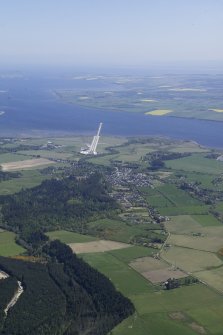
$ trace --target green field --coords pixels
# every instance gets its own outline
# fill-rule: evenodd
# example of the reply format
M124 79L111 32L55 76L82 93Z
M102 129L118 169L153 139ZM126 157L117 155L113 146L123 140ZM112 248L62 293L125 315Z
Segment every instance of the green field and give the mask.
M3 256L15 256L21 254L25 252L25 249L23 248L15 242L15 238L16 236L14 233L6 231L2 231L4 232L0 232L0 255Z
M170 184L165 184L154 189L148 188L143 188L142 190L146 196L146 198L151 205L155 207L167 207L188 206L201 205L201 204L198 200L193 198L185 192L183 190L179 189L174 185Z
M52 240L57 239L64 243L77 243L88 242L96 240L97 238L90 236L76 233L68 231L63 230L59 230L59 231L48 232L46 235Z
M132 246L134 247L122 249L109 251L110 254L114 257L127 264L136 259L143 257L150 256L154 253L154 249L137 246Z
M106 155L106 156L88 158L89 161L96 164L106 165L107 166L111 164L111 162L115 161L126 162L138 162L142 160L142 159L145 155L154 151L154 145L148 144L139 144L135 144L125 145L117 147L114 149L119 152L118 153Z
M184 191L171 184L164 184L166 185L159 186L154 189L147 187L141 188L142 193L143 193L146 200L150 206L157 208L160 214L168 216L174 215L199 214L207 214L208 210L208 207L203 205L200 201L194 198Z
M81 160L106 166L112 166L116 163L123 166L134 166L137 172L145 172L155 188L124 185L113 189L115 195L121 188L127 186L130 196L132 191L134 196L138 190L149 206L155 207L160 215L170 216L170 221L165 221L165 229L170 233L166 245L160 253L161 257L171 265L191 273L218 291L213 290L200 283L168 291L164 290L159 284L153 285L140 274L130 267L130 262L142 257L154 256L159 250L140 246L132 246L128 248L95 253L79 255L91 265L107 276L122 293L131 299L136 308L136 313L114 329L111 334L118 335L221 335L223 327L223 279L223 260L218 251L223 248L223 223L212 215L212 211L217 211L223 215L223 203L222 199L223 183L223 163L204 157L210 150L199 146L194 142L164 139L132 139L126 146L127 138L101 138L98 147L101 156L91 157L84 157L78 153L80 148L91 141L93 137L65 137L63 138L41 138L20 140L3 146L7 148L15 148L19 145L43 145L49 141L62 147L48 150L44 149L36 150L22 150L18 153L0 154L0 163L26 159L37 155L48 158L76 160ZM85 223L88 235L62 230L48 232L47 234L51 240L58 239L65 243L83 243L101 239L146 245L152 235L161 236L164 240L168 235L161 228L161 224L153 223L155 217L148 217L148 208L140 206L120 210L106 218ZM52 176L41 174L40 169L23 170L20 177L1 182L0 195L14 194L24 188L34 187ZM191 156L173 160L165 161L166 167L154 172L148 169L150 159L145 155L156 151L164 151L184 153L191 152ZM212 206L192 197L190 193L177 187L184 180L189 183L198 183L199 188L210 189L218 200ZM15 233L0 231L0 255L7 256L13 256L26 251L15 243ZM112 145L117 152L111 154L107 148ZM108 173L109 169L101 167L100 171ZM57 170L55 175L60 176L61 170ZM174 318L175 313L179 313L180 318ZM187 94L190 92L179 92L175 94ZM55 164L55 168L63 165Z
M193 215L192 217L200 224L204 227L215 226L219 226L223 227L223 224L212 215L210 214L208 215Z
M104 219L100 220L94 221L88 224L90 229L99 237L103 239L105 239L123 242L125 243L129 243L134 236L138 235L142 235L147 232L147 229L152 227L147 224L148 225L131 225L125 222L120 220L108 219ZM153 229L157 228L154 225Z
M134 295L142 294L148 291L154 291L153 286L145 279L139 274L122 261L117 256L113 256L110 252L106 252L102 253L84 254L81 256L84 260L104 274L113 282L117 289L121 291L124 295L129 296L130 292Z
M32 158L31 156L27 156L23 154L9 153L2 153L4 154L0 154L0 164L12 162L21 161L29 159L33 159Z
M71 159L72 157L72 153L67 153L55 151L49 150L27 150L25 151L18 151L19 154L21 154L36 157L36 156L40 156L42 158L62 159Z
M32 169L33 170L25 170L21 171L21 176L18 178L14 178L6 181L2 181L0 184L0 195L5 195L12 194L18 192L23 188L30 188L34 187L38 185L44 180L48 178L40 173L40 172L41 171Z
M193 155L179 159L167 161L165 163L168 169L169 168L175 170L179 170L191 172L201 172L205 174L209 174L216 175L222 173L223 173L223 163L214 159L205 158L204 155L200 154L193 154Z
M223 265L222 261L221 261L216 254L208 251L204 251L195 249L191 249L188 247L182 247L173 245L165 251L162 252L162 258L168 262L188 272L194 273L195 272L205 270L211 267L217 267Z
M217 334L216 329L223 328L223 321L222 317L223 309L223 301L221 296L202 284L198 284L169 291L165 291L157 289L132 269L127 264L136 257L140 257L140 252L133 247L128 249L96 254L86 254L82 256L86 261L110 278L117 288L132 300L136 308L136 313L131 317L125 320L112 331L112 335L139 335L164 335L180 334L185 335L196 335L198 333L192 329L192 324L202 327L210 334ZM184 320L175 320L171 318L171 313L180 311L184 316ZM207 305L211 312L207 319ZM144 253L142 247L141 257ZM133 254L129 255L130 249ZM123 258L123 253L127 254ZM219 310L217 314L213 312ZM217 327L214 322L218 323Z

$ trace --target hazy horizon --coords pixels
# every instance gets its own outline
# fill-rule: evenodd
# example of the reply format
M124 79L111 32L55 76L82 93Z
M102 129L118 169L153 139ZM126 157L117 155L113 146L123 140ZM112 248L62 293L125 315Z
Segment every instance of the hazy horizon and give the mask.
M89 0L77 1L65 0L61 2L50 0L41 0L37 2L31 2L27 0L21 0L17 2L10 0L1 4L0 21L1 19L0 30L1 50L0 59L1 66L13 67L36 66L75 66L93 68L150 68L154 66L174 68L182 67L184 63L186 67L197 67L223 68L223 47L222 42L223 20L223 2L219 0L192 1L162 0L151 1L141 0L115 0L111 2L99 0L93 2Z

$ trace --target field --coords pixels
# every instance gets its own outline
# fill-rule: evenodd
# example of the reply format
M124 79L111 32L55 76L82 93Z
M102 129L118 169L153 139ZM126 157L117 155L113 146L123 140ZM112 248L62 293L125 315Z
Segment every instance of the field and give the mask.
M73 232L62 230L57 230L59 231L48 232L46 235L52 240L59 239L61 242L69 244L70 243L80 243L93 241L97 239L91 236L80 234Z
M168 215L166 216L185 214L207 214L207 208L198 200L190 196L189 194L182 190L177 188L175 185L165 183L167 184L160 186L153 189L148 187L142 188L141 190L144 194L146 200L148 204L158 209L161 215Z
M144 113L147 115L162 116L173 112L172 110L168 110L162 109L164 110L155 110Z
M7 163L20 161L27 160L27 156L22 154L20 155L21 154L11 153L3 153L1 154L0 155L0 165Z
M171 264L180 268L190 273L193 273L199 271L205 270L211 267L217 267L222 265L223 264L221 260L215 254L210 252L202 251L195 249L191 249L184 247L180 247L173 245L171 247L162 253L162 258Z
M94 231L100 238L122 242L126 243L130 243L130 242L135 235L141 235L146 232L149 227L148 223L147 225L140 224L138 225L132 225L127 222L121 221L122 220L106 219L100 219L102 220L93 221L89 223L89 227L94 230ZM153 227L156 228L158 227Z
M214 236L196 236L178 235L174 235L172 234L169 239L168 242L172 245L179 246L192 249L201 250L205 251L216 252L223 246L222 237Z
M75 253L77 254L101 252L105 252L106 251L119 249L128 248L130 247L130 245L119 242L104 240L96 240L98 241L94 241L79 243L70 243L68 244Z
M25 152L23 151L18 151L18 153L23 154L34 157L39 156L42 158L51 159L71 159L73 156L73 154L68 152L61 152L49 150L43 150L39 149L41 150L26 150Z
M25 170L21 171L21 176L18 178L14 178L6 181L2 181L1 184L0 191L0 195L6 195L15 193L19 191L23 188L29 188L34 187L38 185L44 180L48 178L48 177L41 174L39 170Z
M208 109L210 110L218 113L222 113L223 111L223 109Z
M185 277L188 275L187 274L179 270L169 266L169 265L161 260L155 259L151 257L145 257L137 259L130 263L130 266L151 282L155 284L156 283L162 283L166 281L167 279L172 278L176 278L176 279Z
M223 268L221 265L221 267L214 269L213 269L210 271L203 271L195 272L195 276L196 275L198 279L214 288L220 292L223 293Z
M139 144L135 143L135 144L126 145L118 147L115 150L119 152L116 154L109 155L98 157L89 158L88 160L93 163L98 164L106 165L110 165L112 161L133 162L137 162L143 159L141 158L148 153L153 152L155 148L154 147L153 145L149 144Z
M202 334L196 329L204 330L204 334L219 334L223 326L222 314L223 312L223 304L222 297L218 294L202 284L198 284L169 291L158 290L145 279L132 269L128 265L130 258L126 261L122 257L123 252L127 253L129 249L123 249L110 252L91 254L86 254L82 256L86 261L110 278L115 285L119 290L133 301L136 308L136 313L131 317L125 320L111 332L115 335L161 335L165 334L172 335L191 335ZM182 314L184 318L176 319L177 312ZM135 247L130 248L134 255ZM133 254L132 262L136 258ZM140 257L138 251L136 256Z
M39 159L35 159L19 161L7 163L2 163L1 166L3 171L9 171L26 169L33 168L46 165L54 164L54 162L47 159L41 158L37 158Z
M24 251L25 253L25 249L20 246L21 245L16 244L15 239L16 235L14 233L6 231L2 232L0 232L0 255L3 256L9 256L9 257L18 255L23 253Z
M168 161L166 163L167 168L169 168L175 170L179 170L191 172L200 172L208 174L216 175L222 173L223 173L223 163L214 159L205 158L202 154L193 154L191 156L179 159Z
M169 110L173 111L165 116L174 117L192 118L214 120L219 121L223 121L222 108L223 104L222 95L222 78L217 78L213 75L206 75L205 77L200 75L165 75L157 77L146 76L142 76L131 76L126 77L120 76L103 76L103 82L114 87L108 92L103 88L81 90L75 89L59 89L55 91L56 95L63 101L90 108L94 108L117 112L130 112L141 113L152 112L155 110ZM94 80L101 81L100 77Z
M219 229L223 229L222 225L216 218L209 214L210 215L179 215L170 217L170 221L166 222L165 225L167 229L170 233L177 234L191 235L196 233L200 234L213 236L214 235L210 234L210 228L211 230L211 231L215 231L216 236L219 236ZM205 227L210 227L206 230ZM216 230L215 228L219 227L220 228ZM211 227L212 227L214 228L212 230Z
M77 172L76 165L70 165L69 161L79 161L84 164L88 162L101 165L98 169L106 174L110 170L105 167L127 167L146 174L152 183L146 186L128 185L114 187L116 193L120 189L126 189L134 195L139 191L143 198L143 204L134 203L130 208L121 210L105 218L87 222L85 228L88 235L63 230L47 232L51 240L58 239L71 246L74 251L91 265L106 275L123 294L129 297L136 307L136 313L113 330L112 335L176 335L221 334L223 327L223 302L221 293L223 293L223 259L220 251L223 247L223 228L222 219L214 216L216 211L223 214L223 203L222 199L223 183L222 179L223 163L204 156L211 151L191 141L180 141L163 138L130 139L128 143L126 138L101 138L99 145L100 156L94 157L84 157L79 154L80 148L90 141L91 137L67 137L65 138L42 138L18 140L4 145L5 148L16 148L22 144L29 146L29 149L21 149L18 153L0 154L0 163L5 164L14 163L22 169L28 162L35 163L34 157L39 156L41 161L51 162L47 158L66 160L63 164ZM56 163L53 167L54 172L42 171L38 164L26 170L21 170L21 177L1 182L0 194L5 195L17 192L23 188L36 186L45 179L60 176L62 164ZM192 153L191 156L164 162L166 166L157 171L150 171L148 154L156 152ZM191 195L189 191L178 188L182 180L196 182L199 188L210 189L217 198L216 204L209 205L200 197ZM22 248L15 243L15 234L0 231L0 254L13 256L23 252ZM196 277L206 284L197 283L168 291L161 284L169 278L182 278L189 274ZM146 204L155 208L158 214L169 216L170 220L160 223L153 215L149 216ZM164 239L168 236L164 249L156 249L157 245L155 239L149 244L152 235ZM141 101L145 107L151 106L151 110L163 110L164 106L152 106L160 102L156 101ZM201 94L203 92L179 90L176 94ZM41 148L49 142L53 142L54 148ZM158 253L162 256L160 260L152 258ZM31 147L37 145L41 146L39 150ZM90 165L86 164L88 175ZM113 151L107 147L114 146ZM168 235L163 229L164 224ZM188 84L180 87L190 87Z

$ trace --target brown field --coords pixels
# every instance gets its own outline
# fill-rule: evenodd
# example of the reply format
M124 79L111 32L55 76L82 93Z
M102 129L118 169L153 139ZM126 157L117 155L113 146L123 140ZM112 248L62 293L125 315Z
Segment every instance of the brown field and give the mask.
M153 283L157 283L164 282L168 279L171 278L175 278L175 279L187 277L187 274L180 270L172 268L169 267L169 268L151 271L141 273L146 279Z
M74 243L68 244L74 252L78 254L83 253L90 253L103 252L113 250L121 249L131 247L131 245L124 243L106 240L97 240L99 241L94 241L82 243Z
M130 266L138 272L148 280L153 283L157 283L166 281L169 278L182 278L187 276L187 274L182 271L169 266L167 263L161 260L155 259L151 257L142 257L130 263Z
M33 159L21 161L12 162L6 163L1 163L2 171L8 171L26 169L44 165L54 164L54 162L44 158L39 158L37 159Z

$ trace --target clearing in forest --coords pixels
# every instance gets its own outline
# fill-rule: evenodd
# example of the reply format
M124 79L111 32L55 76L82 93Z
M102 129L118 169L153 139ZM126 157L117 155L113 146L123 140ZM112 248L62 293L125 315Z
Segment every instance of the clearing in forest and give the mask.
M97 240L99 241L94 241L83 243L70 243L69 245L74 252L78 254L83 253L89 253L102 252L119 249L127 248L131 246L131 245L124 243L106 240Z

